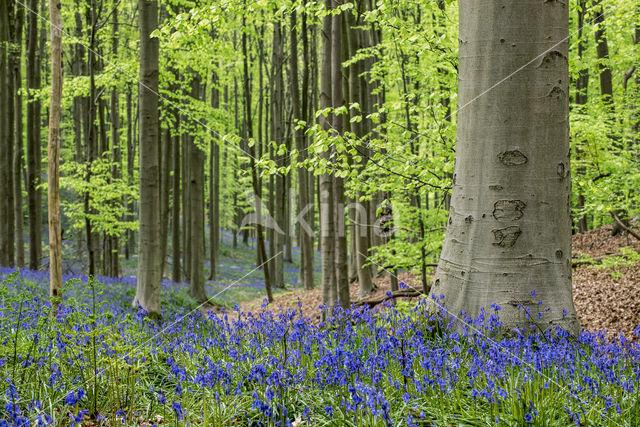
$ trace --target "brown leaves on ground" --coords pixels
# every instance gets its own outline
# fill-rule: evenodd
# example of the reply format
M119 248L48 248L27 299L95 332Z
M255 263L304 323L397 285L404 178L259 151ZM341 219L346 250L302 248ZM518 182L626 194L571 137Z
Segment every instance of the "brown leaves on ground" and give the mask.
M640 262L632 266L617 266L610 268L597 268L593 265L583 265L573 269L573 290L575 307L582 326L585 330L605 330L612 336L620 331L625 337L632 340L637 338L633 335L633 331L640 323ZM595 258L620 255L620 249L626 247L640 252L640 241L624 233L611 237L612 226L604 226L588 232L573 236L573 247L574 259L586 255ZM322 301L322 289L318 282L315 288L308 291L300 289L276 296L276 301L270 306L270 310L277 312L288 309L298 309L299 300L304 314L315 322L319 321ZM381 296L391 289L387 273L373 279L378 289L367 298ZM404 272L399 274L399 281L421 290L422 285L419 277L411 273ZM241 310L255 312L261 309L262 299L241 303ZM359 301L359 286L357 281L350 285L351 302Z
M573 284L574 302L582 327L587 330L607 330L611 335L616 334L620 331L627 339L635 339L633 331L640 323L640 262L632 266L618 266L602 269L586 265L578 267L573 270ZM624 233L611 237L612 226L605 226L574 236L573 241L574 258L586 253L593 258L609 255L615 255L619 253L621 248L627 247L640 252L640 241Z

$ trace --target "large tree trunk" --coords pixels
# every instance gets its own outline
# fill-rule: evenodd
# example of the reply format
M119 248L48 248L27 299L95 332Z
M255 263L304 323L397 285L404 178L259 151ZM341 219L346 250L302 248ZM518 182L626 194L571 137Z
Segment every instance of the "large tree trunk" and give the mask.
M323 301L331 310L335 305L338 297L336 283L335 254L336 244L334 218L335 219L333 189L333 178L330 173L326 172L320 175L319 194L321 233L322 275ZM320 99L320 108L324 109L332 107L332 51L331 47L332 25L332 16L324 16L321 33L322 41L321 72ZM323 131L330 132L332 127L329 117L321 115L319 119ZM322 158L329 161L331 155L329 150L322 152ZM331 9L332 0L325 0L324 4L327 10Z
M38 188L41 182L41 123L41 104L40 97L36 96L36 92L40 90L40 69L41 59L38 54L38 26L39 18L36 13L29 13L28 23L27 58L27 87L28 91L27 108L27 185L29 232L29 268L35 270L40 269L42 254L42 225L41 190ZM39 0L29 0L29 8L34 11L38 10Z
M573 304L571 281L571 246L569 146L568 135L568 4L560 2L542 2L531 0L498 4L489 0L460 0L459 100L456 159L450 215L442 253L431 293L443 296L443 303L451 315L458 315L463 311L472 318L477 317L482 308L491 313L492 302L501 305L500 317L506 330L535 323L544 330L558 324L574 334L580 330ZM544 314L538 320L538 310Z
M220 149L216 134L212 136L210 144L209 163L209 227L210 251L209 255L210 261L210 271L209 280L215 280L216 276L216 265L218 257L219 248L220 214L219 210L220 196ZM211 102L212 108L216 109L220 108L218 82L217 74L214 72L212 81Z
M139 304L150 314L161 315L160 300L160 224L158 151L159 147L158 94L159 60L159 43L157 38L152 38L151 33L157 28L158 18L158 6L156 0L138 0L140 35L140 82L139 91L140 137L140 196L138 278L136 292L133 302L134 308Z
M61 5L60 0L49 0L49 7L51 26L51 88L48 143L48 215L50 259L49 263L50 283L50 298L57 298L62 288L62 255L59 178L60 123L61 119L62 75L62 38Z
M205 290L203 261L204 263L204 170L205 156L203 151L198 147L194 136L190 136L188 145L189 161L189 182L188 188L190 203L189 201L190 212L189 216L190 222L189 232L190 256L189 273L190 285L190 295L200 304L204 303L208 300ZM198 100L200 96L200 89L201 83L199 77L194 77L191 86L191 95L193 99Z

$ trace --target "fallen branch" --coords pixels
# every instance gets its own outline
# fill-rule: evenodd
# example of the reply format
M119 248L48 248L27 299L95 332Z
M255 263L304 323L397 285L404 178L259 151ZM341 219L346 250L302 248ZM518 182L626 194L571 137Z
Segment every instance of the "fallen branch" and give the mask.
M630 228L624 224L615 212L611 212L611 215L620 228L621 228L625 231L630 234L637 239L640 240L640 235L639 235Z
M418 297L426 295L422 291L415 288L406 288L399 290L385 293L384 295L374 298L365 299L355 303L356 306L362 306L367 305L371 308L385 301L396 298L409 297Z

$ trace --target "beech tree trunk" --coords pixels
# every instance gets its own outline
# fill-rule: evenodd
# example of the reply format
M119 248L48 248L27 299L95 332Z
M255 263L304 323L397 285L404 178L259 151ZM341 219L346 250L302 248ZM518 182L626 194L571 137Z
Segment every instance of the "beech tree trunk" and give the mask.
M242 31L242 38L243 65L244 77L244 87L245 105L247 121L247 139L253 139L253 129L251 109L251 94L249 80L247 41L246 31ZM269 302L273 301L269 263L267 258L261 218L257 217L256 231L257 235L257 250L259 251L264 275L266 296ZM260 203L262 192L259 184L255 158L255 144L251 144L249 148L250 166L251 170L253 190L257 199L257 204ZM247 22L244 14L242 20L243 30Z
M172 208L172 280L175 282L181 282L181 257L180 250L181 246L180 219L181 194L180 190L181 174L181 165L180 148L181 138L179 132L176 131L172 137L173 159L173 172L172 191L173 195ZM174 109L173 113L175 120L175 124L174 129L178 130L180 127L180 115L178 111Z
M284 143L284 117L283 113L284 105L284 93L283 70L284 65L283 54L283 47L282 24L278 21L274 22L273 36L272 67L272 88L271 107L272 115L271 140L279 146ZM275 175L274 202L274 216L275 222L280 229L274 231L273 269L272 274L273 286L280 288L284 287L283 264L284 257L283 248L285 241L284 234L289 229L285 223L286 196L285 191L285 177L281 172ZM278 154L278 150L274 150L276 164L280 167L285 167L285 155Z
M22 184L22 175L24 163L23 134L23 125L22 96L20 92L22 85L22 65L21 61L22 55L22 36L24 20L24 8L17 5L14 17L14 34L13 38L14 48L13 54L9 56L12 59L11 70L13 82L13 90L15 129L15 142L13 163L14 207L16 255L16 264L19 268L24 267L25 260L24 253L24 222L23 207ZM13 123L9 122L9 126L13 126Z
M188 150L189 160L189 175L188 186L190 215L189 213L190 225L189 230L190 260L189 268L190 272L189 276L190 282L190 295L200 304L204 303L208 300L205 290L203 261L204 262L204 172L205 155L203 151L198 147L194 136L189 136ZM200 88L201 84L199 76L193 78L191 86L191 97L197 101L200 97ZM192 125L196 126L199 124L195 123Z
M134 309L139 304L149 313L156 316L161 314L160 301L160 217L158 152L159 148L158 88L159 66L159 43L157 38L152 38L151 34L158 26L158 7L157 0L138 0L140 36L140 84L139 88L140 168L140 195L138 277L136 292L133 302Z
M298 223L300 227L299 231L300 249L300 267L302 283L306 290L314 288L313 265L313 250L311 237L313 232L311 227L309 215L310 207L309 205L308 178L307 170L303 167L297 166L298 190ZM307 158L306 146L302 130L295 130L297 120L306 120L303 115L300 104L298 73L298 51L297 28L297 19L296 12L292 11L290 18L290 74L291 94L294 122L293 126L296 145L298 152L298 163L304 162ZM304 92L302 96L308 96Z
M8 2L2 1L0 4L0 200L5 201L8 197L8 193L14 189L9 185L10 181L9 176L11 169L8 165L10 160L9 155L10 151L9 146L11 144L9 128L9 112L10 92L8 82L8 62L9 38L9 16ZM14 237L9 234L9 211L13 207L4 202L0 204L0 266L10 266L10 261L9 246Z
M578 78L576 80L576 88L575 103L578 105L586 105L588 100L588 84L589 80L588 67L583 67L579 72ZM581 61L587 47L587 43L583 36L583 29L586 10L586 0L579 0L578 21L577 23L578 27L578 57ZM587 216L583 214L578 220L578 231L581 233L588 231ZM586 201L584 194L578 194L578 210L583 210ZM584 167L577 169L578 176L584 174ZM579 159L581 156L582 152L578 149L576 154Z
M348 264L347 255L347 242L345 222L345 198L344 179L334 174L333 179L333 194L334 202L333 206L335 218L335 262L337 295L342 307L348 308L350 304ZM332 105L334 110L344 106L342 63L342 12L332 16L331 47L331 69L332 91ZM344 116L333 114L333 130L336 136L342 136ZM334 7L338 7L338 2L334 0Z
M50 257L49 261L50 283L50 298L57 298L62 288L62 251L60 205L59 178L60 125L61 120L62 76L62 38L61 5L60 0L49 0L49 6L51 34L51 88L48 143L48 216Z
M334 218L335 220L333 188L333 178L330 173L326 172L320 175L319 190L321 241L323 302L331 309L335 306L338 296L336 284L335 254L336 246ZM321 30L322 43L320 79L320 109L326 109L332 107L332 47L331 43L332 29L332 16L324 16ZM323 131L331 132L332 125L329 116L320 115L319 120ZM329 162L331 155L328 150L321 153L322 158ZM332 0L324 0L325 8L330 11L332 4Z
M28 13L27 66L27 87L28 91L27 108L27 185L28 207L29 237L29 268L35 270L40 268L42 256L42 210L41 205L42 201L41 190L38 188L41 182L41 103L40 98L35 96L35 92L40 91L40 70L41 60L38 47L39 38L38 27L39 17L34 13ZM29 8L34 11L39 10L39 0L29 0Z
M500 317L506 330L534 323L545 330L557 324L576 335L580 328L573 304L571 281L571 210L568 126L568 3L530 0L497 4L490 0L460 0L459 101L456 158L450 214L444 244L431 293L444 296L442 302L452 315L460 315L462 310L472 318L478 317L481 308L492 313L491 303L501 305ZM531 314L527 315L524 308L530 308Z

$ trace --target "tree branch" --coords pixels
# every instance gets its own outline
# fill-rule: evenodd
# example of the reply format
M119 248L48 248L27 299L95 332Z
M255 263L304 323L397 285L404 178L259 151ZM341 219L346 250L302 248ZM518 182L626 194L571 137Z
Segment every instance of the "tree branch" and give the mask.
M620 228L621 228L625 231L630 234L637 239L640 240L640 235L635 232L630 228L624 224L615 212L611 212L611 215Z

